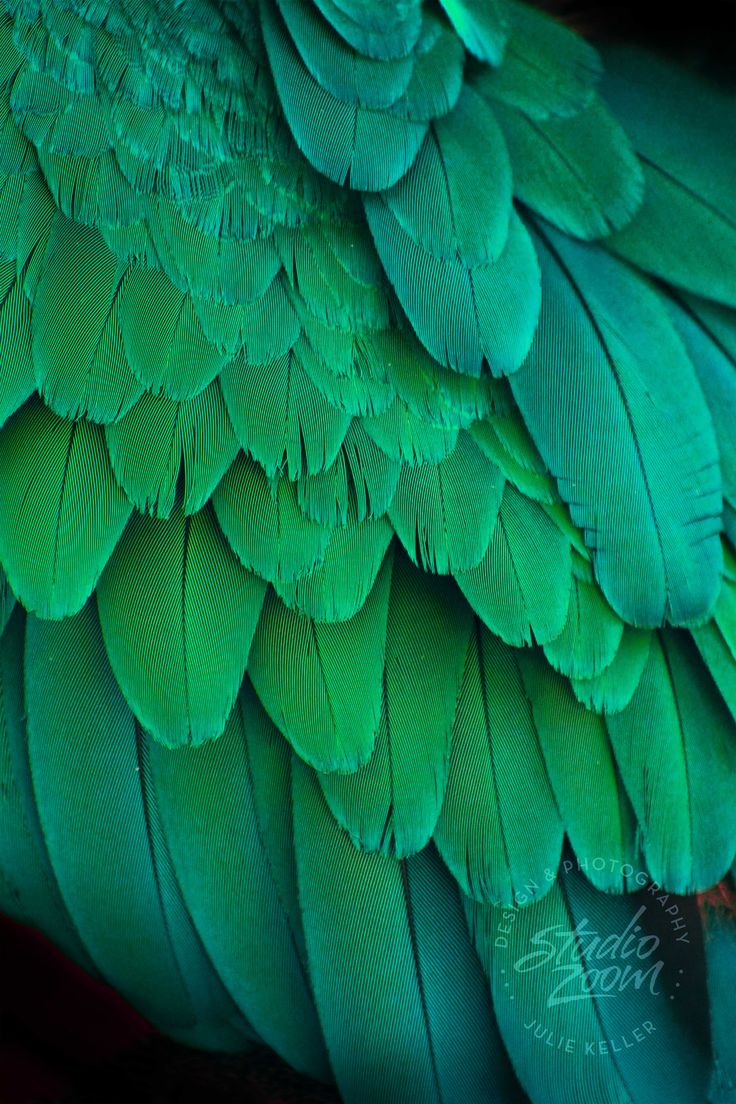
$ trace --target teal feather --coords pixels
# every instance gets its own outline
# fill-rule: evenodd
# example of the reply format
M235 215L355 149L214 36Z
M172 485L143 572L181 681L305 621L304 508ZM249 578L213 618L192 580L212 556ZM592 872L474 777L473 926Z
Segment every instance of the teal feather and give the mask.
M733 554L727 554L725 560L727 572L715 610L713 619L702 626L692 630L692 635L703 660L732 716L736 719L736 586L732 572L734 567Z
M567 681L551 670L538 650L519 653L518 663L531 707L543 759L565 832L575 852L577 862L591 883L604 892L630 892L635 889L634 872L640 868L636 819L622 781L603 718L582 706L575 698ZM631 868L626 876L622 871L627 865Z
M158 744L150 747L151 770L172 862L188 910L206 950L225 987L248 1021L257 1024L260 1038L296 1068L324 1080L331 1078L313 999L298 903L291 817L283 814L291 805L291 755L287 744L269 721L246 680L222 737L199 748L182 749L174 756Z
M644 186L641 168L624 131L596 95L584 109L570 117L538 120L502 103L494 103L494 110L507 144L513 173L514 192L517 198L568 234L587 239L604 236L627 224L641 204Z
M421 10L418 3L390 4L372 4L361 8L358 3L339 3L335 0L314 0L317 7L340 35L356 50L369 57L384 61L405 57L413 50L421 32ZM375 16L375 10L381 13L378 20Z
M688 636L664 630L652 639L648 662L632 700L623 712L607 716L607 725L621 773L639 821L649 869L656 880L673 892L688 893L708 888L725 875L732 862L736 844L736 743L734 723ZM641 740L641 731L648 731L649 739Z
M502 66L480 69L472 75L472 86L482 95L492 97L520 110L532 118L541 120L575 115L586 106L601 75L602 67L598 54L590 44L555 19L525 4L506 0L504 8L509 28Z
M730 886L716 887L711 895L700 902L700 909L703 922L706 969L713 1063L708 1099L717 1104L730 1104L736 1095L736 1055L731 1027L736 1013L736 957L734 953L733 908L734 901L733 878Z
M441 574L464 572L477 566L486 552L494 532L504 490L503 474L474 444L469 434L461 430L455 449L437 465L427 464L403 468L388 513L395 530L411 559L426 570Z
M731 143L722 141L732 119L733 97L729 89L669 61L634 48L605 50L606 77L601 90L629 135L644 166L645 201L636 218L606 244L639 267L696 294L736 307L736 201L731 183L736 173L736 157Z
M60 892L52 868L35 805L28 756L23 679L25 632L25 616L19 608L0 636L0 766L3 782L0 792L3 830L0 834L0 868L5 884L1 909L20 922L40 927L64 952L95 977L98 971L80 939Z
M93 602L75 617L56 623L28 620L26 650L26 681L29 757L40 822L62 896L93 961L105 979L133 1001L147 1017L184 1042L205 1047L216 1039L225 1049L240 1050L253 1038L206 957L176 883L151 781L146 740L124 702L107 661ZM78 777L85 778L84 800L79 804ZM125 917L124 932L119 925L120 915ZM74 684L74 696L64 690Z
M559 495L554 481L541 460L523 422L516 411L516 418L511 411L511 417L492 415L471 425L469 431L474 442L485 455L499 467L508 481L514 485L521 494L537 502L551 504L559 502Z
M132 508L116 481L107 457L102 429L83 421L75 423L61 420L37 400L30 401L16 413L0 432L0 559L11 586L25 608L45 617L62 618L78 611L89 597L129 518Z
M708 1059L705 1031L693 1027L691 999L707 1000L693 968L693 949L683 951L659 902L648 892L613 896L595 891L571 865L540 901L510 913L498 907L465 901L470 930L491 986L494 1008L507 1051L529 1098L551 1104L658 1104L665 1099L705 1100ZM620 951L629 932L628 952L641 951L639 981ZM679 901L679 915L695 939L698 913ZM687 970L687 998L675 986L678 967ZM619 985L612 993L605 990L613 975L603 973L606 967L618 970ZM622 939L617 948L601 943L599 933L610 933L607 940Z
M487 994L463 924L456 888L431 850L403 861L358 851L330 815L316 780L302 764L294 763L294 829L300 895L309 963L328 1051L341 1095L360 1104L368 1104L382 1096L413 1104L453 1104L476 1099L518 1100L517 1090L500 1048Z
M433 123L411 168L383 197L392 214L416 245L436 258L451 262L459 259L468 267L498 260L507 241L511 211L512 187L511 168L503 136L488 105L467 84L451 113ZM477 184L479 177L488 183L479 191Z
M458 441L458 427L427 421L400 398L396 398L382 414L363 417L361 424L368 437L393 461L409 467L440 463L452 453Z
M484 357L495 376L514 372L527 354L538 318L540 298L538 264L530 238L520 218L512 212L506 246L497 262L474 265L470 269L458 259L443 260L433 256L413 241L382 196L364 196L367 219L382 263L401 304L418 336L431 355L442 364L472 376L479 376Z
M508 33L507 5L501 0L492 0L482 5L477 5L465 0L441 0L442 6L468 51L476 57L495 66L500 65L503 59Z
M165 521L135 514L96 589L103 636L113 670L128 703L141 724L167 747L200 743L221 734L241 684L265 592L265 583L242 567L221 532L209 506L188 518L179 508ZM167 694L159 693L163 681Z
M564 833L548 778L517 653L507 647L475 620L467 651L452 739L447 790L433 840L464 893L478 900L512 905L534 883L541 894L550 887L544 873L558 867ZM528 825L533 817L535 828L531 833Z
M458 611L456 593L447 580L429 578L418 592L416 572L398 550L392 561L380 718L375 747L367 764L352 774L327 773L320 775L320 783L332 813L359 847L402 858L422 850L432 835L441 808L446 785L452 729L470 623L468 611Z
M622 622L607 604L592 580L579 577L575 568L582 562L575 555L572 560L573 574L566 619L563 630L558 637L544 644L546 658L553 668L571 679L592 679L604 672L614 661L622 639L624 626Z
M639 277L594 246L577 244L547 228L535 240L544 270L544 295L540 324L532 349L522 369L511 377L511 386L527 425L593 555L596 578L612 608L626 620L638 626L655 627L667 619L678 625L707 618L717 599L722 563L720 547L721 479L712 421L692 366L656 292Z
M0 374L3 380L0 395L0 427L14 414L33 393L36 386L31 343L31 308L20 281L15 277L0 296ZM15 270L15 262L9 262L10 267ZM0 262L0 266L5 272L5 265Z
M564 629L568 618L571 584L571 559L568 541L546 512L536 503L520 494L508 482L504 489L498 520L486 552L478 564L469 570L454 572L460 589L488 628L508 644L517 648L535 642L545 644L558 638Z
M426 122L416 122L385 111L377 111L338 99L314 80L290 40L279 14L265 1L260 7L264 36L275 81L286 119L298 145L311 164L331 180L362 190L377 190L388 187L403 175L414 160L427 129Z
M462 91L465 55L462 43L449 27L430 10L425 8L421 34L417 42L414 68L406 92L390 109L391 113L410 121L423 122L441 117L452 109Z
M386 561L369 596L356 616L345 622L319 623L287 608L269 589L249 657L248 672L258 697L277 728L285 735L299 756L319 770L355 771L370 758L380 718L381 686L386 644L386 625L390 588L390 567Z

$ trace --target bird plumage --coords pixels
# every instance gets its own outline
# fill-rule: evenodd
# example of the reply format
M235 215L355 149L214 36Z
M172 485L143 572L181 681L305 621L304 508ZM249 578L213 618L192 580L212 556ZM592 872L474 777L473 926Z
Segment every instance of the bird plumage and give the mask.
M1 0L0 50L0 908L41 930L173 1037L207 1050L240 1051L265 1043L297 1069L336 1085L346 1103L727 1104L736 1090L732 1041L734 936L729 879L736 849L736 494L733 465L736 273L732 87L638 48L596 50L561 24L514 0L367 3L363 0ZM591 926L613 939L638 931L641 966L656 942L661 968L608 992ZM549 1003L560 965L543 933L565 943L576 999Z

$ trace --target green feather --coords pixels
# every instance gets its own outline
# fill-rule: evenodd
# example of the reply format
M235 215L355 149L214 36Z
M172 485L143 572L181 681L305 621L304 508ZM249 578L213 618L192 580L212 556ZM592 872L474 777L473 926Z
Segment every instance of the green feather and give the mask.
M733 883L715 888L711 895L699 903L703 923L713 1066L708 1099L716 1104L728 1104L736 1097L736 1058L732 1028L736 1011L736 958L734 951L733 907Z
M498 1042L486 989L464 927L456 887L431 850L400 861L358 851L330 815L313 774L302 764L294 763L294 829L300 897L310 969L327 1046L341 1096L358 1104L369 1104L377 1099L399 1099L406 1104L459 1104L471 1100L497 1100L502 1104L520 1099Z
M261 466L241 452L214 494L213 505L217 519L232 548L243 565L270 582L282 581L289 582L311 571L323 561L330 536L330 529L309 519L299 510L295 486L283 477L270 482Z
M559 496L553 479L537 452L534 444L517 410L512 410L506 415L492 415L471 425L469 431L474 442L484 454L498 466L508 480L526 497L541 503L551 504L559 502Z
M13 590L25 607L43 617L62 618L79 610L91 593L126 524L132 507L116 482L106 454L102 429L85 422L73 423L59 419L34 398L16 413L0 432L0 559Z
M473 608L488 627L508 644L518 647L535 642L545 644L559 637L567 622L571 583L571 561L569 544L564 535L541 507L506 483L497 523L487 550L478 564L470 570L455 573L458 584Z
M573 575L566 620L562 631L558 637L544 645L545 654L551 666L571 679L591 679L599 675L614 662L623 634L623 623L610 608L594 583L576 575L576 566L581 562L576 555L573 559Z
M286 605L317 621L345 621L353 617L361 609L373 586L393 535L393 529L385 518L367 519L360 524L349 514L347 524L332 531L323 560L308 573L294 579L275 580L274 585L279 596Z
M135 514L97 587L97 599L104 640L115 675L130 706L142 725L166 746L173 747L188 743L199 744L222 733L241 683L264 597L265 583L242 567L220 531L209 506L189 518L179 508L165 521Z
M466 902L466 910L475 945L490 981L495 1012L508 1054L530 1099L548 1104L661 1104L670 1100L704 1101L709 1052L703 1030L693 1025L692 1000L707 1001L695 971L694 949L683 948L664 908L650 892L613 896L596 891L574 870L564 874L540 901L510 913L495 906ZM678 901L678 916L695 938L697 912ZM679 990L675 986L679 967L687 974Z
M651 641L651 633L625 626L617 652L612 662L591 678L571 679L572 690L579 701L588 708L600 713L620 713L630 702L638 686L641 675L647 663Z
M234 357L242 352L246 360L253 364L262 364L284 355L294 344L299 336L300 328L296 314L287 294L285 279L280 275L272 283L262 297L251 303L232 306L198 298L192 298L194 311L209 342L227 351L228 357Z
M279 14L265 1L260 8L263 31L272 71L286 119L298 145L309 161L317 170L338 184L349 182L351 188L377 190L388 187L404 174L416 156L427 128L426 122L415 122L384 111L378 111L338 99L317 82L309 72L290 39Z
M120 288L118 317L126 356L134 374L146 388L158 392L162 391L175 400L190 398L202 391L221 370L228 358L223 348L219 348L208 339L195 313L191 297L177 289L162 271L137 265L130 269Z
M420 579L405 557L397 551L392 563L380 718L375 747L367 764L352 774L320 774L320 783L333 814L350 835L356 846L403 858L425 847L434 829L445 792L452 727L470 624L468 610L458 609L457 594L446 579Z
M519 665L525 690L532 709L540 748L565 831L576 854L577 862L593 885L606 893L635 890L634 872L638 870L637 824L621 779L603 718L581 706L572 693L568 681L552 671L538 650L519 653ZM627 864L632 868L625 874L621 871Z
M386 273L417 335L432 356L442 364L472 376L479 376L484 356L495 376L515 372L528 351L538 318L540 298L538 265L531 241L520 218L512 212L506 246L497 262L467 266L457 258L445 260L433 256L414 241L381 196L364 196L364 203L369 225Z
M164 518L169 517L174 507L180 474L183 478L183 502L185 513L194 513L204 505L238 453L238 444L217 380L194 397L180 402L165 396L146 392L121 419L105 427L105 435L112 468L119 483L138 510Z
M124 702L106 659L94 604L90 602L78 616L56 623L28 620L26 652L26 682L29 756L40 822L61 893L82 939L102 976L163 1030L192 1045L241 1049L253 1038L209 963L177 886L151 780L146 739Z
M476 899L511 905L533 883L546 890L545 871L558 868L564 833L545 767L517 652L508 648L476 621L468 646L453 735L446 795L434 837L438 849L463 891ZM530 818L534 823L534 832L529 831Z
M15 277L0 296L0 427L19 409L35 390L36 386L31 344L31 308L20 281ZM15 264L9 261L9 266L15 269ZM0 266L4 271L5 265L0 262Z
M514 194L523 202L568 234L587 239L606 235L629 222L642 201L643 187L642 171L625 133L596 95L589 105L570 118L535 119L502 103L495 104L494 109L507 144L513 173Z
M426 420L401 399L397 398L382 414L364 417L361 422L363 430L392 461L409 466L439 463L451 454L458 440L458 428Z
M550 229L535 238L544 271L544 293L540 325L528 359L509 382L540 453L557 480L560 492L593 554L596 577L609 603L625 620L639 626L656 627L667 619L678 625L702 619L712 610L719 589L722 559L718 536L722 503L718 453L712 422L693 368L654 288L595 246L576 244Z
M269 721L246 680L222 737L199 748L181 749L175 754L157 744L150 747L151 771L174 870L188 911L210 958L229 993L265 1044L276 1050L289 1064L322 1080L331 1077L313 1001L297 895L291 816L291 755L287 744Z
M346 523L349 510L353 512L358 522L385 514L394 496L401 469L400 462L392 459L368 436L359 420L352 421L334 464L324 472L310 476L302 475L297 482L297 496L300 508L311 519L331 528Z
M334 463L351 423L351 416L325 400L314 385L294 350L266 363L250 362L242 353L226 366L218 380L240 445L252 454L270 477L285 469L290 479L297 479L302 473L311 475L329 468Z
M503 474L475 445L467 433L461 430L455 450L437 465L427 464L403 468L389 512L389 517L410 558L426 570L442 574L466 571L476 566L484 555L494 532L504 488Z
M144 391L127 363L118 318L118 296L126 269L108 249L97 231L62 217L56 220L49 241L47 260L34 298L32 320L33 354L37 385L45 402L61 417L85 417L98 422L112 422L127 411Z
M361 4L360 0L314 0L317 7L339 34L356 50L372 58L387 60L404 57L412 51L421 32L421 9L416 0L399 3L381 3Z
M607 725L621 773L642 829L644 849L653 878L675 893L690 893L708 888L726 874L736 849L736 734L735 725L688 636L665 629L652 639L648 662L632 700L624 712L607 716Z
M482 95L499 99L536 120L575 115L587 105L601 73L600 59L592 46L561 23L532 7L506 0L503 8L510 27L502 64L496 68L481 68L471 76L472 86Z
M385 562L372 591L358 613L347 622L319 623L289 609L269 590L249 658L248 672L258 696L270 717L303 759L320 770L354 771L371 756L380 717L381 687L386 641L386 625L390 587L390 566Z

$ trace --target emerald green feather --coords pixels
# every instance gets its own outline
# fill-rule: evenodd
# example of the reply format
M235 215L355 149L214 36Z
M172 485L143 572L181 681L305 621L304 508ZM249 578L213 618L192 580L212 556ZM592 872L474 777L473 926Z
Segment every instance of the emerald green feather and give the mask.
M525 421L593 555L596 578L612 608L630 623L654 628L667 619L678 625L701 620L711 612L718 593L722 562L719 535L722 504L720 470L712 421L692 366L656 291L630 270L594 246L575 243L552 230L539 228L536 243L544 271L544 295L539 327L528 360L509 381Z
M188 913L176 881L160 820L148 760L147 741L125 703L108 664L93 602L76 616L57 623L29 619L26 646L26 683L29 757L39 818L60 892L90 955L103 977L136 1004L143 1014L182 1041L205 1047L216 1042L225 1049L240 1050L253 1038L211 966ZM80 792L79 777L86 781Z
M167 747L201 743L222 733L241 683L264 597L265 583L242 567L221 532L209 506L188 518L179 507L166 521L135 514L98 585L97 598L103 636L112 667L128 703L142 725Z
M105 437L112 467L117 480L138 510L164 519L172 513L181 474L183 485L183 502L185 513L194 513L204 505L238 453L238 443L217 380L213 382L193 398L179 402L163 394L155 395L146 391L127 414L105 428Z
M285 741L271 724L246 680L222 737L201 747L181 749L174 755L158 744L150 747L151 771L174 870L188 910L210 958L229 993L263 1041L296 1068L325 1080L331 1076L314 1004L298 903L291 817L291 754Z
M316 169L335 182L363 190L377 190L388 187L404 174L416 156L427 128L426 122L416 122L385 111L378 111L336 98L312 77L291 41L280 16L271 5L264 2L260 8L263 31L272 71L285 116L298 146Z
M451 110L461 93L463 85L465 54L462 43L445 22L425 6L420 37L417 43L414 68L406 93L389 110L404 119L422 122L441 117Z
M290 607L317 621L348 621L361 609L373 586L393 535L393 528L385 518L367 519L360 523L349 514L345 525L333 530L323 558L311 571L293 579L275 580L274 586L281 599Z
M367 764L352 774L329 773L320 775L320 782L330 808L340 824L347 829L356 846L403 858L425 847L435 827L445 791L452 727L470 624L469 612L458 607L457 595L449 581L438 579L420 580L406 558L397 550L389 569L391 573L380 718L375 747Z
M568 541L546 512L536 503L520 494L508 482L504 488L498 519L486 552L478 564L469 570L455 573L458 584L473 608L488 628L508 644L518 648L533 641L545 645L559 637L567 623L571 584L571 559Z
M673 892L688 893L708 888L725 875L732 862L736 844L736 725L721 699L691 640L685 635L665 629L652 639L648 662L632 700L623 712L607 716L607 724L619 768L639 821L649 869L656 880Z
M389 325L388 301L381 281L376 286L356 280L336 256L326 238L317 231L302 230L297 233L287 231L279 235L280 250L285 269L290 275L291 281L311 313L322 323L350 331L360 328L382 329Z
M323 560L330 536L329 528L309 519L299 509L295 486L284 477L269 480L262 468L244 453L240 453L213 496L213 506L221 528L242 564L270 582L282 581L289 582L315 569Z
M144 388L128 366L118 319L118 296L126 270L109 250L96 230L60 217L55 222L49 241L47 260L34 296L32 320L33 358L38 389L47 404L62 417L86 417L95 422L111 422L125 413L142 394Z
M468 646L452 739L447 790L434 836L438 849L463 891L478 900L510 905L534 883L542 893L549 887L544 872L558 867L564 833L547 774L517 653L495 638L476 618ZM528 829L533 818L534 832Z
M588 708L600 713L620 713L630 702L638 686L641 675L647 663L652 633L625 626L614 660L591 678L571 678L572 690L579 701Z
M398 4L376 3L361 5L359 1L314 0L315 4L335 29L354 49L367 56L381 60L389 60L406 56L415 46L421 30L421 7L415 0Z
M715 610L713 619L702 626L692 630L692 636L710 673L733 717L736 718L736 585L734 573L734 559L732 554L727 553L725 557L726 574Z
M36 386L31 344L31 309L20 280L14 278L0 296L0 376L2 380L0 387L0 427L33 393ZM14 270L16 265L12 261L7 264ZM0 261L0 266L5 272L5 265Z
M691 1000L707 1001L694 969L694 949L683 949L662 904L649 891L618 896L599 893L572 866L572 871L563 873L542 900L511 913L500 908L466 901L470 930L491 986L494 1008L507 1051L529 1098L549 1104L659 1104L671 1100L705 1100L708 1059L706 1034L693 1025ZM697 911L678 901L678 915L695 939ZM688 975L677 990L678 968Z
M442 364L472 376L479 376L484 357L495 376L515 372L528 351L538 318L540 300L538 264L530 238L520 218L512 212L506 246L496 262L468 266L456 257L446 260L433 256L412 239L382 196L364 196L367 219L386 273L417 335L432 356Z
M136 265L129 270L120 288L118 316L126 356L133 373L147 389L164 392L173 399L184 400L201 392L221 370L228 358L223 346L218 347L209 340L195 313L191 296L175 287L161 270Z
M643 186L642 171L624 131L595 94L587 107L570 117L539 120L502 103L494 103L494 110L507 144L513 173L514 193L520 200L567 233L585 239L603 236L628 223L642 202Z
M445 425L441 422L435 423L426 420L401 399L397 397L382 414L363 417L361 424L368 437L394 462L410 466L439 463L451 454L458 442L458 427Z
M0 431L0 560L13 590L25 607L44 617L61 618L79 610L91 593L126 524L132 508L123 491L118 487L108 460L101 428L83 421L73 423L60 419L35 399L23 406Z
M535 119L575 115L587 105L602 71L600 59L592 46L561 23L532 7L509 0L505 0L504 9L509 27L502 65L495 68L482 68L472 74L472 86L482 95L505 102Z
M474 444L469 434L461 430L454 450L438 464L426 464L403 468L389 512L390 519L410 558L426 570L442 574L466 571L476 566L485 554L493 534L504 490L503 474Z
M349 509L360 523L369 517L380 517L385 514L393 498L400 474L401 466L399 461L390 458L365 431L360 421L353 419L334 463L322 473L309 476L302 474L297 483L297 496L300 508L311 519L331 528L346 523Z
M538 650L519 653L518 662L527 696L530 703L542 756L565 832L575 852L577 861L591 883L604 892L632 891L636 888L633 875L639 868L639 859L636 820L621 779L603 718L583 707L575 698L567 680L554 673ZM626 875L621 870L631 867Z
M309 964L327 1047L341 1096L359 1104L369 1104L377 1099L400 1099L407 1104L453 1104L473 1100L518 1101L517 1090L500 1048L486 989L463 923L457 889L430 848L404 861L358 851L330 814L313 773L295 761L293 792L297 869Z
M290 479L298 478L302 473L311 475L330 467L334 463L351 423L351 416L325 400L314 385L293 349L266 363L251 362L241 353L224 368L219 381L233 426L241 446L250 452L270 477L285 469Z
M571 679L591 679L599 675L614 662L623 634L624 624L609 607L595 584L576 575L576 566L581 563L579 557L573 556L573 574L566 619L563 630L558 637L544 644L544 652L551 666Z
M248 672L258 696L272 720L302 758L320 770L354 771L368 760L372 752L379 723L390 585L390 566L385 562L372 591L358 613L348 621L320 623L287 608L272 591L268 592L249 658Z
M474 442L485 455L499 467L508 481L514 485L521 494L540 503L551 504L559 502L559 495L553 479L537 452L533 442L517 411L508 412L512 416L492 415L471 425L469 431Z
M731 183L736 175L736 158L732 143L722 140L731 125L734 99L729 88L710 81L683 66L633 48L605 50L606 77L601 90L625 128L644 166L646 200L632 223L608 240L608 245L637 266L695 293L736 307L736 197Z

